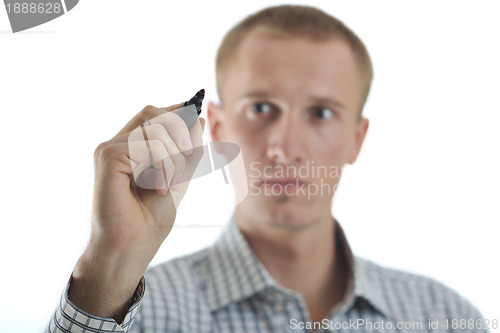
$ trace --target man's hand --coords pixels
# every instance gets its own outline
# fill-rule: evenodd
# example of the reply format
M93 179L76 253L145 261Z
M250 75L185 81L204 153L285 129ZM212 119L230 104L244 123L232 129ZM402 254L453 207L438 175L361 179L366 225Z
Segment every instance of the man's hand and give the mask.
M95 166L95 180L92 216L92 229L89 243L73 272L71 285L69 291L69 299L81 309L95 315L113 318L119 323L123 320L133 293L145 271L161 244L168 235L174 223L177 205L186 192L190 177L193 173L203 153L202 136L205 120L199 117L190 132L182 119L172 111L183 107L183 103L166 108L146 107L140 112L112 139L102 143L96 148L94 156ZM155 189L140 187L141 183L153 183Z

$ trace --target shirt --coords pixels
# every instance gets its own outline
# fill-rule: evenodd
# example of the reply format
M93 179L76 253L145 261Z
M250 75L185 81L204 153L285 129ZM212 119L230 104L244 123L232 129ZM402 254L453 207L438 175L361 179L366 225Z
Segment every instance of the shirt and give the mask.
M127 332L134 333L179 332L309 332L315 331L327 332L487 332L480 314L468 301L451 289L432 279L383 267L371 261L353 256L344 234L339 224L335 221L335 236L336 246L349 264L349 282L343 301L334 307L322 321L316 324L311 321L307 306L302 295L278 284L255 255L232 217L215 243L206 249L172 260L149 269L136 290L137 298L130 307L124 321L120 325L110 318L101 318L87 313L76 307L67 297L69 282L46 332Z

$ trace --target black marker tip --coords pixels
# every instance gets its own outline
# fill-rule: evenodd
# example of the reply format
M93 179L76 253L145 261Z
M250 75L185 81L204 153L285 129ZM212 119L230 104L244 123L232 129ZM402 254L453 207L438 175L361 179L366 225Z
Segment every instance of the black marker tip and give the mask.
M201 113L201 108L202 102L204 98L205 94L205 90L203 89L202 89L198 91L189 101L185 102L184 106L186 106L194 104L196 108L198 115Z

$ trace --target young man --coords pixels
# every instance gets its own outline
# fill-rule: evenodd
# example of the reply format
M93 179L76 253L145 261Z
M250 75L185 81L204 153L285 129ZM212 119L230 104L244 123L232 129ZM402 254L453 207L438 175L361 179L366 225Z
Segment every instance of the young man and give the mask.
M370 122L361 114L373 77L370 59L363 44L356 35L336 19L314 8L298 6L281 6L263 10L247 18L228 33L220 46L217 58L217 85L221 104L207 107L212 140L234 142L241 147L249 190L247 197L235 207L233 217L218 241L210 248L163 264L146 271L147 266L168 234L175 219L175 206L186 191L187 183L154 191L138 188L132 176L135 163L129 153L131 133L142 124L149 138L163 143L170 155L176 153L183 158L173 163L175 169L169 179L175 179L182 174L184 166L198 161L191 148L200 146L204 120L199 120L190 133L180 118L171 112L183 104L164 109L147 106L111 140L100 145L95 154L96 176L91 239L75 270L48 329L52 332L110 332L275 332L317 329L364 332L449 332L482 331L477 324L481 319L478 311L459 295L433 280L384 268L352 255L340 225L331 215L331 203L344 164L355 163ZM475 325L453 325L455 318ZM144 171L156 175L161 168L149 168Z

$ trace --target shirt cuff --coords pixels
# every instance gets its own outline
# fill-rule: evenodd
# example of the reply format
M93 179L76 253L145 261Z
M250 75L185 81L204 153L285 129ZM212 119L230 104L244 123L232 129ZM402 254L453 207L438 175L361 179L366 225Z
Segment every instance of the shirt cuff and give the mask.
M145 291L145 279L142 277L132 297L126 316L121 324L116 323L115 319L96 316L88 313L80 309L68 299L68 292L71 282L71 277L61 297L59 305L51 319L47 332L97 332L101 333L108 332L129 332L129 331L137 313L137 311Z

